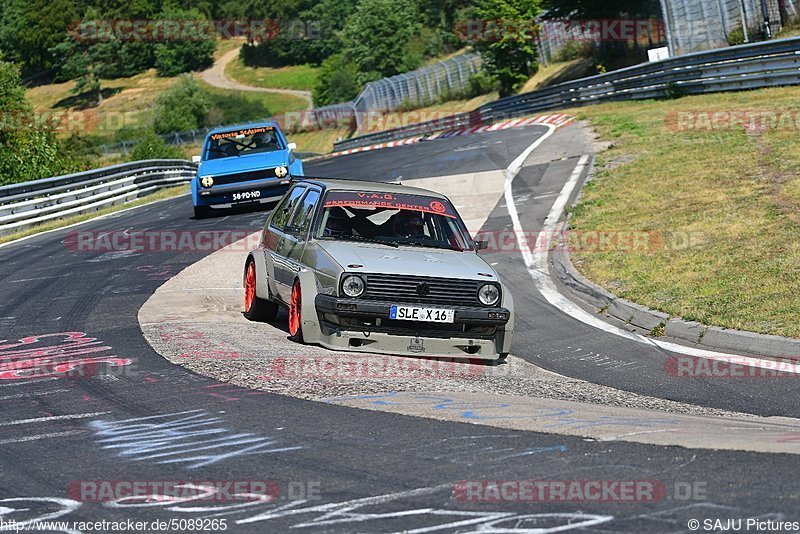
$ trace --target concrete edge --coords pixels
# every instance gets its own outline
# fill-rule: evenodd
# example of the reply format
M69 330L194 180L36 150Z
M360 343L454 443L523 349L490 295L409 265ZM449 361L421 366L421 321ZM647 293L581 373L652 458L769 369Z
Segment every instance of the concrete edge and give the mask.
M689 321L660 312L618 297L587 279L577 271L570 258L568 248L563 248L557 253L550 253L549 270L553 276L569 289L571 296L579 299L596 308L599 313L605 313L617 319L650 332L655 337L665 336L687 342L695 346L715 350L741 352L776 358L800 357L800 339L795 339L706 325L693 321ZM584 185L593 179L595 169L593 157L588 173L572 206L576 205L580 199ZM564 222L565 226L569 224L572 213L568 213Z

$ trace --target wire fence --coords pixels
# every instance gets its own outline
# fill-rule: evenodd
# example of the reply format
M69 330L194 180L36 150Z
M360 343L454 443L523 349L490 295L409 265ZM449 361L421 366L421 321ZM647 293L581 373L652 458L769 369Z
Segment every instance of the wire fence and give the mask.
M673 56L728 46L733 41L742 40L746 43L760 41L776 35L782 28L782 17L795 18L798 12L798 0L660 0L667 30L670 53Z
M388 111L421 107L436 103L441 97L455 93L462 93L468 86L470 77L480 70L481 60L478 54L466 53L426 67L373 82L368 83L353 103L357 112Z

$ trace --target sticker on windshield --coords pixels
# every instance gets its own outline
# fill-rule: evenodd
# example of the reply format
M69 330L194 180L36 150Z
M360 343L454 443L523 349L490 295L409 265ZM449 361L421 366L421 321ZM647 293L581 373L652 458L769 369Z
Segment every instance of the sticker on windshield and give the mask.
M449 202L421 195L371 192L331 191L327 194L324 206L328 208L337 206L359 208L370 208L397 209L417 211L436 214L452 218L457 218L455 210Z
M255 134L273 131L275 127L269 126L250 128L219 133L211 135L211 140L216 140L247 137L251 136Z

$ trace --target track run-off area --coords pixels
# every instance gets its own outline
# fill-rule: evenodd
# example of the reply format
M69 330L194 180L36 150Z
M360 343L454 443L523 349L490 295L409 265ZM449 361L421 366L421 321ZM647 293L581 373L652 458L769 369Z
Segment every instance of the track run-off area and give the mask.
M307 175L402 183L442 191L450 197L473 233L492 235L510 245L483 252L514 294L517 318L513 354L501 366L469 361L415 364L408 358L348 355L288 341L283 311L274 324L249 323L241 316L242 270L250 235L260 231L269 211L236 211L197 221L187 197L162 201L0 247L0 433L5 475L0 486L0 521L181 521L224 521L229 532L677 532L690 531L690 520L800 521L800 484L794 474L800 465L800 385L791 378L685 378L668 371L676 355L719 358L723 355L641 335L623 323L613 324L568 295L548 274L548 247L518 237L558 231L562 209L572 203L591 170L595 145L580 123L560 127L540 124L433 140L306 163ZM163 235L231 232L227 247L173 246L163 250L111 250L80 240L90 234L95 244L142 232ZM136 482L181 482L200 497L128 499L96 490ZM524 481L542 481L547 490L539 500L523 492ZM366 374L345 372L364 357ZM71 523L54 531L80 530ZM232 491L224 482L244 482Z

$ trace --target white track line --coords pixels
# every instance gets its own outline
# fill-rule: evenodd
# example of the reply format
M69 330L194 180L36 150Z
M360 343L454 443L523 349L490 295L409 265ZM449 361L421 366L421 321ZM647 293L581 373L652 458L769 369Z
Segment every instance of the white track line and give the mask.
M49 439L58 437L62 437L81 434L83 434L87 431L81 430L71 430L73 431L68 431L22 437L0 440L0 445L27 442L45 439Z
M53 421L70 420L88 418L107 414L112 412L105 411L103 412L97 412L81 414L73 414L53 416L25 419L4 422L0 422L0 427L7 426Z
M542 242L535 246L536 252L532 252L526 240L512 193L512 184L523 164L533 151L555 132L556 126L546 125L549 130L509 165L505 172L505 189L504 194L508 210L526 267L537 289L550 304L579 321L608 333L630 340L656 347L668 352L726 362L733 361L738 364L769 370L776 370L776 361L743 356L739 356L713 351L688 347L674 343L650 338L618 328L587 312L561 294L550 277L547 264L549 250ZM574 191L589 160L589 156L582 156L577 164L572 174L553 205L539 235L539 239L543 240L553 233L570 197ZM796 374L800 374L800 365L781 362L780 371Z

